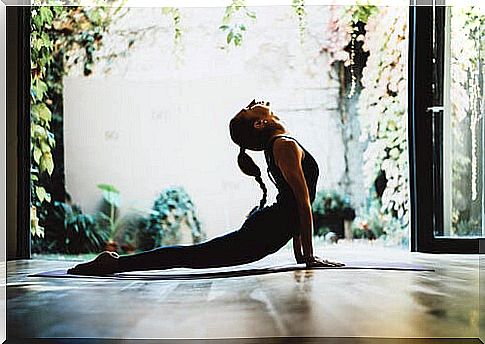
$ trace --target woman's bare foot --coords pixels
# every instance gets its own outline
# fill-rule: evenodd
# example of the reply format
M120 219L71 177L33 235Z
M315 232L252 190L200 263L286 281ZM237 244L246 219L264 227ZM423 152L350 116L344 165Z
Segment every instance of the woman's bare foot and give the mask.
M119 255L115 252L105 251L100 254L93 260L88 262L79 264L72 268L67 270L67 274L82 275L97 275L95 276L111 274L117 272L119 272L118 267L118 263Z

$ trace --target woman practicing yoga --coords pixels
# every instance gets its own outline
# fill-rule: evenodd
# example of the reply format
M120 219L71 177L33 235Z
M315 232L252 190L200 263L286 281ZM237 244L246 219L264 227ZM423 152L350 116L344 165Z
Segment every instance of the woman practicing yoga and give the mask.
M208 268L232 266L256 261L277 251L292 238L295 258L297 263L305 263L307 267L339 267L345 264L321 259L313 255L312 233L313 231L311 205L315 197L317 180L319 171L315 159L295 139L290 136L280 120L271 110L268 102L257 102L253 100L248 106L240 111L230 122L230 133L232 140L241 148L237 160L242 172L255 178L264 192L259 207L255 207L248 216L240 229L198 244L167 246L136 254L120 256L113 252L105 251L89 262L80 264L68 270L69 274L92 275L102 275L119 272L176 268ZM277 201L270 206L266 206L267 189L261 177L261 171L245 150L264 151L270 178L278 189Z

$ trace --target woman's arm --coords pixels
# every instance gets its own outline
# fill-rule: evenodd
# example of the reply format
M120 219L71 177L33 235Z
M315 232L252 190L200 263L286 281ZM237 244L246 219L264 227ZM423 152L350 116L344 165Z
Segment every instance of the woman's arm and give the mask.
M294 235L293 238L293 248L295 259L298 264L303 263L305 263L304 257L302 252L302 248L301 239L300 235Z
M301 163L304 152L295 141L288 139L282 138L276 140L274 144L274 152L275 162L280 169L285 179L290 186L294 194L297 204L300 227L301 239L300 236L293 236L293 245L295 256L297 263L306 263L307 267L338 267L346 265L338 262L333 262L314 256L312 238L313 228L312 213L309 193ZM304 253L301 256L301 247Z
M294 140L282 138L276 140L274 144L274 152L275 162L280 169L285 179L288 183L292 190L296 200L299 218L301 238L301 246L303 249L303 257L306 262L313 257L313 253L312 234L313 230L311 206L309 194L301 163L303 151ZM294 240L294 248L296 243Z

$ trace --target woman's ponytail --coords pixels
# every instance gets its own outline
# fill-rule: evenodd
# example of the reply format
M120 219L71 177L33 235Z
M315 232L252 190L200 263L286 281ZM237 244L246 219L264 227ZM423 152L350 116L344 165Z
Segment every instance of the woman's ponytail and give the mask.
M264 207L266 203L267 199L267 189L261 177L261 171L257 165L254 162L250 156L246 153L244 148L241 147L239 154L237 159L239 167L244 174L254 177L258 183L263 192L263 196L260 202L260 209ZM252 213L256 209L253 209Z

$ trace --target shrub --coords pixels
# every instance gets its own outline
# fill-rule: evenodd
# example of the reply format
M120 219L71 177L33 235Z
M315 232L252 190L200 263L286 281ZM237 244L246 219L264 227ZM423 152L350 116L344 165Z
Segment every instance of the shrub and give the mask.
M82 253L99 252L103 247L109 236L109 228L98 214L93 215L83 213L81 208L77 205L71 205L66 203L55 201L52 208L52 215L51 220L45 224L46 229L44 241L38 245L43 251L77 254Z
M113 241L116 242L117 246L122 253L132 253L141 246L139 241L142 236L141 233L145 233L148 223L148 217L141 211L136 211L132 210L116 220Z
M312 209L313 213L322 216L333 216L344 219L351 220L355 219L355 212L351 205L348 195L341 196L339 193L333 190L321 190L317 192L317 193L314 201L312 205Z
M337 192L333 190L319 190L312 205L314 228L314 234L318 236L324 236L331 231L342 237L344 236L344 220L353 220L355 217L355 212L350 203L350 198L346 195L342 196Z
M161 246L179 244L181 237L181 227L184 223L190 228L194 244L205 239L205 235L201 228L201 224L196 214L195 207L189 196L183 187L171 187L162 191L155 201L149 217L147 228L140 233L139 243L140 249L150 249L157 246Z

